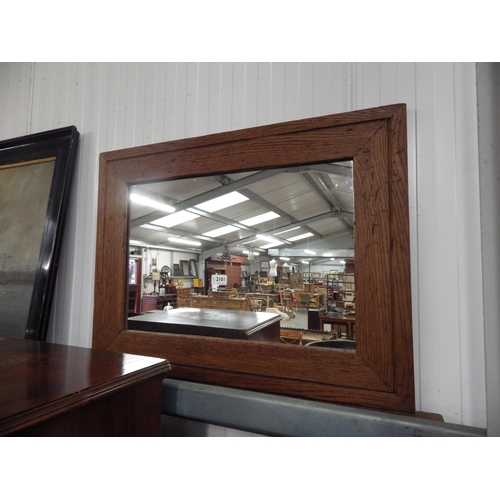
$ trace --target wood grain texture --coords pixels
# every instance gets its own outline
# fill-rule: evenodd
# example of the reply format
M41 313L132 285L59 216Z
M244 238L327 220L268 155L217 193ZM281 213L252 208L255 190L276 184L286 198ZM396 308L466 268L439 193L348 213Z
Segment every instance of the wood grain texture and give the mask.
M354 405L413 413L415 408L414 395L409 260L405 105L400 104L341 114L110 152L101 154L93 344L95 348L134 353L165 355L173 365L172 376L186 379ZM357 299L357 336L358 348L356 352L328 352L291 346L256 343L251 345L233 340L197 338L175 334L157 334L127 331L125 310L128 186L135 183L313 163L354 159L356 226L355 230L357 282L359 293Z
M170 363L163 359L110 352L21 339L0 339L0 435L38 435L61 436L110 435L158 435L160 419L161 383L170 369Z

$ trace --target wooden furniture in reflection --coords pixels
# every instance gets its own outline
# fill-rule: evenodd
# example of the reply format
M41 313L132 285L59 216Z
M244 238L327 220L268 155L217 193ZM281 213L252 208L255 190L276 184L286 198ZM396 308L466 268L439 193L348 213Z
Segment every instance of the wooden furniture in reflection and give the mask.
M280 295L283 312L293 318L295 317L295 313L294 313L292 305L293 298L293 294L294 293L290 292L283 291Z
M280 324L281 316L273 313L244 311L190 308L180 308L167 311L156 311L129 318L128 329L158 332L231 339L264 341L269 342L280 342Z
M209 296L191 296L190 301L190 308L213 309L236 310L243 311L250 311L246 298L237 298Z
M162 310L170 303L171 307L176 307L177 303L177 294L169 294L165 295L143 295L143 312L154 310Z
M253 295L255 294L246 294L245 298L247 302L247 304L248 310L253 311L261 311L265 310L265 308L261 302Z
M0 339L0 436L159 436L161 413L161 384L170 368L169 362L163 359L61 345L22 339Z
M259 300L265 301L267 309L273 307L274 302L277 297L278 293L263 293L259 292L259 293L252 294Z
M128 284L128 316L140 313L140 285L132 284Z
M308 309L312 297L312 293L300 293L299 296L299 300L298 309L303 308Z
M191 288L182 288L178 287L176 291L177 291L177 299L176 306L179 307L190 307L190 300L192 292Z
M295 344L302 345L303 343L303 335L302 331L281 330L280 335L280 340L282 343L291 344Z
M320 330L323 330L325 324L330 324L333 326L346 326L346 336L348 340L354 340L355 334L354 330L356 321L355 315L345 315L333 313L327 313L327 314L319 316L319 320Z

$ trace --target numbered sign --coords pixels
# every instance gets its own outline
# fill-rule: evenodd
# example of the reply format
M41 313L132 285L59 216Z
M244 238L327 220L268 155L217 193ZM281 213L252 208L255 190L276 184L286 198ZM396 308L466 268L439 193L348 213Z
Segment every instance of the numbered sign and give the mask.
M220 287L226 288L227 284L227 275L212 275L211 282L213 292L214 291L215 291Z

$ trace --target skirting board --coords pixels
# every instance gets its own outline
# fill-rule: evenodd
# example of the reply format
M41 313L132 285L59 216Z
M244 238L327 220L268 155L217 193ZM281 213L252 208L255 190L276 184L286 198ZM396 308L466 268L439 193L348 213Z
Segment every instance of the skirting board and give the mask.
M199 421L226 427L269 436L312 437L424 437L486 437L486 429L445 423L421 418L379 412L293 398L177 380L164 379L162 391L162 414Z

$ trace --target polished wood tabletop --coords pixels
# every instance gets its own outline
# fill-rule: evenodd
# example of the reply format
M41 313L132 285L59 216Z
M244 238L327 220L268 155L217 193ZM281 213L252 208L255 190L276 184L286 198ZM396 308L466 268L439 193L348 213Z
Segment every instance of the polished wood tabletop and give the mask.
M89 428L93 418L100 429L98 434L108 432L111 425L119 434L142 433L142 423L160 420L161 381L170 369L170 363L164 359L83 348L22 339L0 339L0 435L13 434L62 416L71 414L72 427L78 422L79 429L71 428L67 420L57 419L57 428L50 431L73 435L83 432L89 435L95 431ZM114 409L109 424L105 430L106 415L87 411L84 421L76 416L78 410L95 402L109 400ZM158 415L148 415L148 406L132 410L138 414L144 410L144 415L136 422L127 408L132 396L141 404L149 404L153 398ZM147 399L137 400L143 396L135 393L133 388L146 381L155 379L156 395L144 395ZM125 427L118 428L122 417L130 423L124 422ZM105 407L101 403L100 412Z
M273 313L217 309L185 308L180 308L167 311L151 311L142 315L128 318L128 325L130 329L169 333L173 333L233 339L249 340L265 340L279 342L279 336L281 315Z

